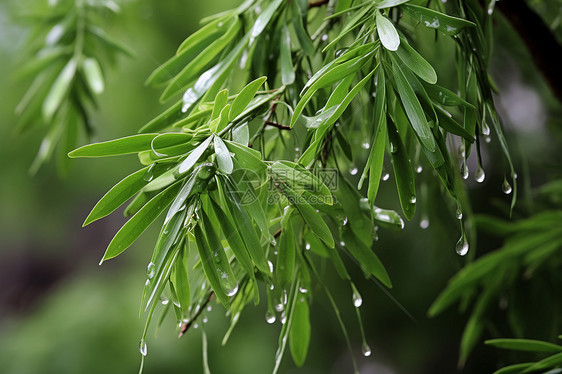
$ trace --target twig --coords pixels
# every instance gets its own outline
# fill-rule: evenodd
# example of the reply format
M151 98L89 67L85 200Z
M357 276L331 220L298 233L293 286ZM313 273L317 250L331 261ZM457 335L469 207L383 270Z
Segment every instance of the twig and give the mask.
M308 3L308 9L314 8L315 7L319 7L325 5L329 3L329 0L319 0L315 1L312 1Z
M182 325L178 338L181 338L188 330L201 314L206 308L209 303L212 299L214 295L214 292L211 292L208 297L199 310L190 320Z
M284 125L274 122L267 120L269 121L265 121L265 124L271 126L275 127L282 130L291 130L291 127L286 125Z

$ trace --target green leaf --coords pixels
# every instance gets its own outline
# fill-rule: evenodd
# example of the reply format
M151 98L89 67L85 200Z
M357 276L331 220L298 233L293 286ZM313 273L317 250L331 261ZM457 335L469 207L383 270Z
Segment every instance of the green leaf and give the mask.
M454 120L450 114L438 106L434 106L439 122L439 126L441 127L446 131L459 136L463 137L467 142L472 143L475 141L474 137L463 127Z
M527 339L514 339L504 338L502 339L496 339L486 340L485 344L493 346L497 348L507 349L519 351L546 352L562 352L562 346L544 341Z
M191 299L189 283L187 260L186 250L183 245L181 249L177 259L174 263L170 276L170 280L172 284L183 313L185 315L190 305Z
M85 145L69 153L68 156L72 158L85 157L91 158L96 157L103 157L136 153L148 150L150 150L152 141L159 135L155 133L149 134L140 134L112 140Z
M412 5L407 4L400 7L402 10L407 13L415 19L419 20L425 27L436 29L448 35L455 35L465 28L470 27L475 27L475 24L467 20L447 15L422 6Z
M307 224L315 234L331 248L333 248L335 244L331 233L328 227L322 218L310 204L301 196L289 187L284 185L280 185L281 190L287 197L290 203L295 206Z
M286 213L285 218L286 222L283 226L279 242L279 246L277 259L276 276L279 284L282 288L287 289L293 278L295 269L296 247L294 232L290 218L290 213Z
M531 372L539 370L544 370L549 368L553 368L562 365L562 352L554 355L550 356L535 363L531 366L524 370L524 372Z
M435 84L437 81L437 75L435 71L431 65L415 50L402 38L402 42L396 52L398 56L406 66L422 79L430 84Z
M202 209L198 212L201 216L203 221L203 228L209 245L211 257L214 266L216 270L216 273L221 285L227 296L234 296L238 291L238 282L235 277L223 247L211 221L207 215Z
M218 169L222 172L226 174L231 174L233 169L233 163L232 158L229 151L227 147L221 138L215 135L214 140L214 146Z
M296 192L299 193L307 191L314 195L322 197L322 203L332 205L333 203L332 194L326 185L317 177L299 164L287 161L276 161L270 166L272 174Z
M234 159L242 169L248 170L259 175L263 173L267 168L266 164L262 161L260 152L242 145L226 140L225 143L227 147L230 152L234 153Z
M43 102L42 113L45 121L49 122L61 104L65 96L69 91L76 72L77 64L76 59L72 58L67 63L53 83L49 92Z
M229 116L229 120L232 121L238 117L250 103L256 94L258 90L268 78L264 76L257 79L247 84L240 92L236 97L233 102L231 106Z
M85 58L82 63L81 67L82 67L87 84L94 94L101 94L104 90L105 85L101 68L98 62L95 58Z
M201 229L200 224L196 224L194 227L193 232L196 242L204 273L218 300L227 308L229 308L230 304L229 298L223 289L211 251L204 230Z
M302 49L307 56L311 56L314 53L315 49L314 45L303 23L306 22L307 13L301 14L299 7L296 1L293 1L291 5L292 5L292 25L300 45Z
M206 139L190 153L186 159L179 165L178 172L181 175L191 170L194 165L198 162L201 157L205 152L209 146L214 136L211 136Z
M404 222L400 216L396 211L392 210L386 210L375 206L373 209L373 217L377 224L383 227L394 229L404 229Z
M126 177L110 189L98 202L94 207L84 222L83 227L110 214L123 204L143 188L148 182L146 177L152 172L156 172L155 168L146 167Z
M296 365L300 367L303 365L306 359L310 341L311 330L309 314L309 307L307 301L303 298L299 298L296 302L291 326L289 332L289 346L292 357Z
M396 51L400 44L400 38L396 29L391 21L387 17L383 16L381 12L377 10L376 13L376 18L377 32L381 42L383 46L387 49L391 51Z
M384 284L388 288L392 288L392 283L388 274L383 264L372 250L363 244L352 231L348 229L344 229L342 238L346 248L349 252L358 262L361 267L367 273L372 275Z
M518 364L510 365L500 369L494 372L493 374L502 374L519 373L523 372L526 368L530 367L533 363L520 363Z
M411 165L410 160L396 127L392 121L388 121L387 124L394 172L401 206L406 219L410 220L413 218L415 211L416 195L414 174Z
M213 108L210 119L213 120L219 118L221 112L226 105L228 100L228 96L229 94L228 89L225 88L218 93L215 98Z
M421 105L412 88L401 69L395 62L393 59L395 69L393 71L397 90L409 121L413 129L423 146L431 152L435 151L436 147L435 140L428 123Z
M253 40L257 38L263 31L269 23L277 9L283 4L283 0L272 0L269 4L262 12L258 17L255 22L251 30L251 39Z
M424 87L431 99L440 104L446 106L461 106L473 109L475 108L474 106L457 95L451 91L445 88L435 84L424 84Z
M146 229L168 206L178 191L180 184L176 183L166 189L154 197L147 203L130 219L124 224L111 241L100 263L106 260L116 257L130 246Z
M281 41L280 46L280 58L279 62L280 66L282 82L283 85L289 85L295 82L295 72L294 67L292 62L291 47L291 41L289 31L286 25L287 24L283 24L280 37Z

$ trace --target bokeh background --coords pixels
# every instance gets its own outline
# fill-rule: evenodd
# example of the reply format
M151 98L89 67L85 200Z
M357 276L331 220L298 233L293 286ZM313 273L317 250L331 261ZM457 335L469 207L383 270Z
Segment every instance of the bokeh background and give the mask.
M0 192L0 372L8 374L47 373L134 373L141 363L138 344L145 318L138 313L146 267L157 234L156 225L119 258L97 266L110 239L124 221L120 211L83 229L80 225L93 205L110 187L137 167L136 157L73 161L68 175L61 179L50 164L32 178L27 171L37 151L42 134L35 132L16 137L12 133L16 120L13 109L31 82L14 79L12 72L22 59L21 51L29 28L20 16L24 2L5 0L0 1ZM420 213L400 232L381 230L376 249L394 281L394 288L387 292L366 279L352 266L363 300L362 313L367 339L374 353L369 357L362 357L360 335L348 285L327 278L348 328L360 374L455 373L459 341L466 318L453 308L434 320L425 316L428 306L463 262L453 249L460 232L452 211L440 201L438 191L430 191L424 205L431 225L425 230L419 227ZM104 140L132 134L164 108L158 101L159 92L142 84L151 71L173 54L180 42L198 27L198 19L239 4L237 0L188 1L184 0L125 1L121 16L109 18L107 31L130 46L137 55L133 58L121 58L116 66L106 72L107 88L100 98L100 110L94 114L95 140ZM520 177L520 206L532 206L532 189L559 173L561 109L532 64L528 52L505 21L498 19L492 74L502 92L497 98ZM214 304L204 328L208 336L210 365L212 373L269 373L273 367L280 323L266 324L264 307L248 306L225 348L220 343L229 323L221 306ZM352 373L350 354L331 307L321 290L317 290L312 309L312 340L305 368L296 368L287 353L281 373ZM201 328L193 329L179 341L173 317L149 334L145 373L202 373ZM500 190L507 167L494 137L483 149L487 178L483 184L466 181L474 212L507 217L510 200ZM422 53L436 66L441 84L454 88L454 66L449 59L451 44L432 44L433 34L427 34L428 43L422 43ZM497 351L479 344L463 372L480 373L494 371ZM481 235L471 250L483 253L502 245L498 240ZM379 196L388 207L397 207L396 192L388 182Z

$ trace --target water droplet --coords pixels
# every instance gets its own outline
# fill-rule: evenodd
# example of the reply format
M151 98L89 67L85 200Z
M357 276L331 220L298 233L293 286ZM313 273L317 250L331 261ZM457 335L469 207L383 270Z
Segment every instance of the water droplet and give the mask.
M485 143L490 143L491 141L491 137L489 136L485 136L484 139Z
M152 181L153 177L153 170L156 164L154 163L150 165L150 166L147 170L144 176L143 177L144 180L148 182Z
M495 4L495 0L492 0L489 5L487 11L488 15L492 15L494 11Z
M307 293L308 293L308 289L301 287L299 287L299 291L304 294Z
M490 135L490 129L487 123L483 122L481 128L482 135L486 136Z
M206 308L208 312L212 311L212 306L210 305L208 306L206 307L208 308Z
M358 171L358 168L355 167L351 169L350 172L351 175L357 175Z
M193 323L192 328L197 329L199 326L197 323Z
M372 353L370 348L366 342L364 342L362 346L362 354L366 357L370 356L371 354Z
M425 218L423 218L420 222L420 228L425 229L427 229L429 227L430 223L429 219Z
M485 173L483 169L479 166L475 174L475 179L478 183L482 183L485 179Z
M344 247L345 246L345 242L343 241L341 241L339 242L340 246Z
M217 25L218 29L219 28L223 26L223 22L219 22Z
M502 185L502 189L503 193L507 195L511 194L512 190L512 187L506 179L504 179L504 181Z
M282 312L281 317L280 315L280 320L281 324L285 324L287 320L287 318L285 312Z
M391 153L396 153L398 150L398 146L392 142L390 144L390 149Z
M163 305L167 305L169 303L169 299L165 297L161 296L160 299L160 300L162 304Z
M203 323L207 323L208 322L208 318L206 316L204 317L203 317L202 321Z
M366 142L362 143L362 148L367 149L371 148L370 147L370 143Z
M413 196L411 196L409 201L411 202L409 203L415 204L417 200L416 196L414 194Z
M268 324L272 324L276 321L276 317L274 313L270 311L267 312L265 317Z
M348 217L344 217L343 221L342 222L342 223L344 226L348 224Z
M463 214L461 210L458 207L455 214L455 215L458 220L461 220L463 218Z
M328 34L324 34L323 36L322 34L321 40L324 42L328 40Z
M268 260L268 266L271 273L273 273L273 266L272 262Z
M155 276L156 272L156 266L154 263L150 262L147 267L147 276L150 280L151 279Z
M147 354L147 345L143 338L141 339L139 343L139 352L144 356L148 355Z
M466 151L465 146L466 145L462 144L458 147L458 153L459 157L464 158L465 158Z
M357 289L356 290L354 286L352 286L354 290L353 291L352 299L354 307L359 308L362 304L362 298Z
M227 296L231 297L235 295L238 291L238 282L236 282L235 286L232 288L226 291Z
M456 244L456 250L457 254L461 256L465 256L468 252L469 248L469 244L467 240L465 235L463 233L460 238Z
M460 170L462 178L466 180L469 176L469 169L465 162L464 161L461 167L461 170Z
M381 179L383 180L381 181L387 181L390 177L389 173L385 172L382 175Z
M422 174L423 169L424 168L420 165L416 167L416 173L420 174L421 172Z
M281 303L277 304L274 307L277 312L282 312L284 309L284 305Z

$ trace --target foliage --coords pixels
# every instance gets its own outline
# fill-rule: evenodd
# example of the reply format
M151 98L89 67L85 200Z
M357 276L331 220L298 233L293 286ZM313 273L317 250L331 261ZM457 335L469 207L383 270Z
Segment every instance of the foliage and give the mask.
M30 173L35 173L43 163L52 157L53 152L58 148L58 165L61 172L66 170L68 162L66 154L77 146L79 136L83 132L89 137L93 131L88 106L96 106L96 96L104 91L103 65L115 61L117 54L123 53L131 55L129 49L108 35L99 25L106 11L117 13L120 9L116 2L103 0L59 0L37 6L25 16L36 25L29 38L26 48L27 61L17 71L18 78L34 77L33 83L16 108L16 112L20 117L16 130L18 134L36 127L45 128L46 132L37 155L30 169Z
M275 374L288 347L296 366L305 364L311 333L309 306L317 289L325 292L349 345L346 329L335 301L323 278L335 272L350 287L356 309L363 300L341 256L349 256L368 278L389 289L392 285L390 276L374 250L378 227L401 230L406 223L388 202L377 199L380 181L390 178L386 168L392 166L400 208L405 220L413 220L418 204L418 185L434 184L442 188L441 200L459 219L461 235L455 250L461 256L468 254L473 221L462 181L469 177L468 158L475 151L478 165L474 175L478 183L485 179L480 150L481 141L494 133L509 170L503 184L503 193L512 196L511 211L516 204L517 178L493 99L495 85L487 72L492 50L494 0L484 10L477 1L442 1L392 0L364 1L247 0L236 9L205 18L201 29L185 39L172 57L152 73L145 83L162 88L161 102L172 102L164 112L142 127L138 134L84 146L68 153L71 158L137 154L142 167L119 182L100 199L84 222L84 226L105 217L129 201L124 214L131 217L112 239L100 263L122 254L160 215L165 217L149 264L141 309L148 314L139 347L143 360L147 353L146 333L157 309L163 308L160 320L172 309L181 335L194 325L214 297L224 306L232 322L222 344L226 343L247 304L267 304L266 322L273 323L278 317L283 325L275 358ZM463 310L475 302L461 342L460 361L462 365L482 335L490 303L514 286L521 267L528 277L561 249L560 211L548 211L510 223L487 217L476 217L475 224L507 237L503 247L468 264L452 280L428 311L432 317L459 300ZM82 39L100 32L69 39L78 45L52 76L53 88L44 96L35 96L45 120L54 124L45 141L53 145L64 125L74 123L59 113L79 113L87 126L84 103L103 88L100 65ZM457 87L438 85L438 73L423 55L422 43L429 35L455 55ZM98 4L77 2L70 13L79 18L77 30L83 29L80 11ZM530 342L495 340L490 343L516 349ZM117 45L104 36L107 52ZM54 14L63 14L65 4L53 7ZM359 150L351 146L356 138L362 139ZM371 353L363 335L363 354ZM534 347L554 347L546 343L535 343ZM560 364L552 356L549 368Z

